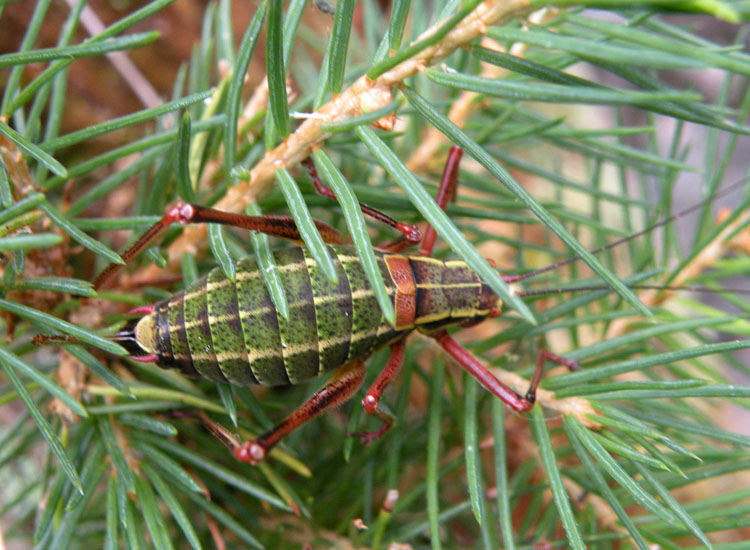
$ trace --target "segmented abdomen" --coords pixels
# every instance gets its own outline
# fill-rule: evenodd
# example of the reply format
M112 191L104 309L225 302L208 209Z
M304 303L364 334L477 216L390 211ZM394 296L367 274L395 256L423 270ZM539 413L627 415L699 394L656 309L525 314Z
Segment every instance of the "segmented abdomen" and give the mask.
M227 279L218 268L167 300L156 304L152 314L158 364L165 367L177 367L187 373L239 385L253 384L274 385L296 384L357 359L365 358L378 349L403 337L414 329L429 333L451 325L462 324L484 318L498 302L494 294L465 263L414 256L395 255L376 250L376 258L396 313L396 328L385 320L354 248L346 246L330 246L329 251L338 276L336 284L328 281L305 248L296 247L277 251L274 255L289 307L289 318L285 319L276 311L254 257L238 261L235 281Z
M238 261L235 281L228 280L219 268L165 301L156 304L154 314L160 366L173 367L214 380L241 385L250 384L279 385L300 383L358 358L363 358L384 345L399 338L410 330L396 330L385 321L355 251L351 247L336 246L328 248L339 278L335 284L326 279L306 249L297 247L281 250L274 253L289 307L289 319L285 319L276 312L254 257ZM382 255L378 253L377 260L392 299L395 289Z

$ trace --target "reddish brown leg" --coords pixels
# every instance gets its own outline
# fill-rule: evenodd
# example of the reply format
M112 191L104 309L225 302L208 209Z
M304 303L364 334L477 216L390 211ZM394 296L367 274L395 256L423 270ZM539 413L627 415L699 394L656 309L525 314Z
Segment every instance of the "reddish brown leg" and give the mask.
M376 245L378 249L389 252L393 254L397 254L415 245L404 237L402 237Z
M441 209L445 210L448 202L455 200L458 175L458 170L463 151L459 146L453 146L450 150L443 173L440 185L436 199L437 204ZM436 232L432 226L428 226L418 254L425 256L431 256L433 251L437 236Z
M530 394L535 395L543 373L543 368L545 360L548 360L566 367L570 370L581 370L578 360L565 358L543 349L538 352L536 367L527 396Z
M105 286L107 282L123 269L126 263L137 256L174 223L185 225L192 223L216 223L233 226L260 232L301 243L302 239L293 219L287 216L250 216L242 214L231 213L186 203L179 202L165 213L162 219L154 225L122 255L125 264L110 264L97 278L94 283L94 288L99 289ZM341 235L333 228L323 222L315 221L316 226L325 242L339 244L343 242Z
M459 146L453 146L450 150L443 173L436 200L441 209L445 210L449 202L454 202L456 197L458 178L458 170L463 151ZM434 248L437 237L437 233L432 226L428 226L425 233L419 252L420 255L427 256L431 256ZM526 278L527 275L501 275L506 284ZM490 317L499 315L499 308L497 312L493 312ZM494 262L488 260L494 268Z
M315 393L284 420L269 431L253 441L247 441L234 448L234 455L238 460L256 465L264 459L271 448L275 445L285 436L306 422L333 407L341 405L353 395L362 383L365 372L364 361L358 360L341 367L335 371L326 385Z
M530 388L525 398L506 385L501 382L475 357L461 346L444 331L437 334L435 338L440 344L452 357L487 389L505 403L515 410L521 412L530 410L534 404L536 388Z
M448 203L455 200L458 177L458 170L463 151L460 147L455 146L450 149L436 198L436 202L441 209L445 210ZM419 252L420 255L427 256L431 256L433 251L437 236L436 232L432 226L428 225L426 229ZM402 237L402 238L379 245L378 248L393 253L398 253L410 247L414 242Z
M580 370L580 365L576 360L566 359L545 350L539 352L535 371L527 393L522 396L509 387L498 380L480 361L443 331L434 337L450 355L488 390L516 411L522 412L530 410L536 401L536 393L543 371L543 366L546 359L568 367L572 370Z
M160 221L155 224L122 255L124 264L111 264L94 280L94 289L101 289L134 258L165 232L168 227L174 223L185 225L192 223L216 223L233 226L260 232L301 243L302 239L293 219L287 216L251 216L206 208L193 204L179 202L168 210ZM360 207L365 214L392 227L403 234L402 238L382 246L385 251L398 252L423 240L421 232L416 226L396 221L380 211L360 203ZM461 149L454 147L451 151L438 195L438 202L443 209L455 192L458 162L462 153ZM335 244L343 243L341 235L329 225L316 220L315 224L325 242ZM335 198L333 191L322 183L318 177L312 161L308 159L305 164L310 172L316 191L323 196ZM433 234L431 245L427 248L423 245L423 253L427 255L431 252L435 237L433 228L428 228L428 232Z
M404 341L400 340L391 346L391 354L385 367L370 387L362 401L362 405L367 413L374 416L379 419L382 423L381 427L375 432L363 432L351 435L358 436L363 444L368 444L378 439L383 435L393 426L395 419L389 414L379 408L379 402L382 395L387 386L393 380L403 364L405 345Z
M378 210L360 202L359 205L362 212L373 219L391 227L403 235L397 242L404 242L403 248L407 248L416 244L422 240L422 234L417 226L403 222L398 221ZM335 200L337 200L333 190L323 184L319 178L314 164L311 158L307 158L302 164L307 168L309 176L311 177L315 191L320 195ZM379 246L378 248L391 250L390 249Z

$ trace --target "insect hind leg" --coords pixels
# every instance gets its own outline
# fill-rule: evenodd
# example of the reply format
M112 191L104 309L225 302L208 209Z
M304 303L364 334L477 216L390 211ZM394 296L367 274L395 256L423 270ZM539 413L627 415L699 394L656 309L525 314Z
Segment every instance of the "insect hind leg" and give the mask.
M271 448L277 444L282 438L309 420L336 406L343 404L354 394L361 385L364 378L365 370L364 361L356 360L337 369L323 388L317 391L300 406L281 422L260 437L234 446L233 451L234 455L238 460L255 465L259 464L267 455Z
M253 216L223 211L188 203L179 202L174 206L169 208L161 219L146 231L147 232L122 254L123 264L112 263L94 280L94 288L98 290L104 288L125 266L127 262L135 258L170 227L174 223L185 225L192 223L216 223L256 231L302 244L303 239L292 217L286 216ZM334 228L322 222L314 220L315 225L324 241L330 244L343 244L343 238Z

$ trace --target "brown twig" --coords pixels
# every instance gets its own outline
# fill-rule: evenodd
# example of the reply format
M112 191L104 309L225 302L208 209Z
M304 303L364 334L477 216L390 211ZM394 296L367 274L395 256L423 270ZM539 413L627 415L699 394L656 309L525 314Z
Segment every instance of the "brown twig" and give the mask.
M438 63L460 47L485 34L487 27L522 14L530 9L528 0L512 0L508 1L488 0L480 5L439 42L397 65L373 81L363 76L308 118L282 143L274 149L267 152L265 156L251 171L248 180L229 189L225 197L215 204L215 208L231 212L240 212L249 204L269 191L276 171L282 168L291 168L309 156L314 147L324 142L331 134L323 132L322 123L346 120L359 114L363 100L379 90L387 90L400 85L412 75ZM197 244L202 242L206 233L205 226L196 225L187 228L168 248L168 269L177 269L184 252L195 250ZM438 24L424 32L423 37L435 32ZM144 274L145 278L153 275L151 267Z
M105 54L107 58L122 76L124 82L138 98L145 108L155 108L162 104L161 98L148 79L130 58L124 50ZM90 36L94 37L102 33L106 28L94 9L89 4L83 7L80 19L81 25L87 31ZM65 1L72 10L76 2L71 0ZM170 120L165 117L166 121Z
M437 128L431 127L426 131L421 143L406 163L407 168L413 172L422 172L439 157L438 153L440 148L448 143L447 138ZM462 128L470 115L482 105L477 100L479 93L464 91L452 105L449 112L448 117L455 125ZM486 64L480 76L489 79L501 78L510 72L506 69L495 65ZM532 23L538 26L550 18L555 11L547 8L532 13L527 19ZM516 43L510 48L509 53L517 57L523 57L528 49L528 45L524 43ZM485 48L503 52L503 48L493 40L484 37L481 44Z

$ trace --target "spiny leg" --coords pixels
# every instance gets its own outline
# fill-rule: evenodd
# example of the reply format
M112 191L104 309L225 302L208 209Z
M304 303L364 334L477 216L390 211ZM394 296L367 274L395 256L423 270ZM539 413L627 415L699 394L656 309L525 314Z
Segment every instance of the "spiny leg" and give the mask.
M521 412L530 410L534 405L536 388L531 393L531 388L525 397L519 394L496 378L477 358L461 346L444 331L433 336L438 342L453 358L488 390L516 411Z
M455 200L458 177L458 170L463 151L459 146L453 146L450 150L443 173L436 198L436 202L441 209L445 211L448 203ZM423 256L431 256L433 251L437 236L435 229L428 224L420 247L419 254ZM410 247L412 243L402 237L377 247L392 253L398 253Z
M381 211L360 202L359 205L362 212L373 219L391 227L403 235L392 244L398 242L404 249L419 243L422 239L422 234L417 226L403 222L399 222ZM302 164L307 168L309 176L311 177L315 191L320 195L331 199L336 200L336 196L332 189L323 184L318 175L312 159L308 158ZM388 249L386 244L385 247L379 245L379 248Z
M567 367L572 370L577 370L581 368L577 360L563 358L546 350L541 350L538 355L536 367L530 386L526 394L522 396L500 381L474 356L449 336L447 332L443 331L434 336L439 343L452 357L487 389L516 411L523 412L530 410L536 401L536 392L543 373L543 366L546 359Z
M436 202L441 209L445 211L448 203L454 201L456 196L458 179L458 171L463 152L461 148L457 146L453 146L450 150L445 166L436 198ZM437 237L437 233L432 226L428 226L425 233L419 252L420 255L427 256L431 256L434 248ZM500 275L506 283L515 282L524 278L526 276L504 275ZM499 308L491 313L489 317L495 317L499 315ZM493 268L495 267L494 261L487 259Z
M378 439L388 431L393 425L395 421L392 415L388 414L379 407L379 402L382 395L386 388L393 380L403 364L405 348L404 340L400 340L391 346L391 354L385 367L371 385L362 401L362 405L367 413L374 416L379 419L382 423L381 427L375 432L367 432L367 431L352 435L358 436L363 444L368 444Z
M225 427L211 418L202 410L192 411L187 410L185 411L173 411L172 414L178 417L185 417L196 416L213 435L228 448L234 452L241 444L233 433Z
M436 239L436 231L429 225L426 233L429 237L429 241L423 238L422 233L417 226L396 220L381 211L360 202L359 205L362 212L373 219L391 227L403 235L399 238L379 245L378 248L392 253L397 253L409 248L414 245L423 242L420 254L430 256ZM455 200L458 170L459 163L463 152L459 146L453 146L450 151L436 200L439 206L444 210L448 202ZM312 180L315 191L322 196L336 200L335 192L320 181L313 160L309 158L302 163L307 169Z
M541 349L538 354L535 371L528 391L526 397L533 402L536 398L536 391L543 374L543 368L545 360L548 360L566 367L570 370L581 370L581 367L578 361L574 359L568 359L555 354L544 349Z
M128 262L136 257L161 235L174 223L185 225L192 223L216 223L233 226L260 232L301 243L302 239L293 218L286 216L253 216L226 212L193 204L179 202L173 207L169 208L160 221L156 223L122 255L124 264L111 264L94 280L94 289L101 289L116 275L121 271ZM396 221L380 211L360 203L360 207L364 213L402 233L402 237L380 247L391 252L398 252L422 241L422 234L416 226ZM459 147L452 147L438 194L438 203L444 209L447 203L455 194L458 163L463 152ZM316 220L315 224L325 242L333 244L341 244L343 240L340 234L331 226ZM326 197L335 198L333 191L321 183L311 161L305 161L310 172L316 191ZM429 255L434 245L435 235L434 229L428 227L432 243L429 247L422 246L423 255Z
M174 223L185 225L192 223L218 223L260 232L300 243L302 239L293 219L287 216L255 216L226 212L197 205L179 202L173 207L169 208L160 221L155 224L122 255L125 264L110 264L97 278L94 283L94 289L100 289L118 273L122 270L127 262L137 256ZM341 235L333 228L323 222L315 221L316 226L325 242L333 244L339 244L343 242Z
M336 369L325 386L316 392L279 424L255 440L245 442L234 448L234 455L238 460L256 465L263 460L271 448L275 445L285 436L309 420L317 416L333 407L338 406L349 400L363 382L365 371L364 361L357 360Z
M446 209L448 202L455 200L458 175L458 170L463 151L459 146L453 146L450 150L444 169L437 195L436 202L442 210ZM437 236L435 229L428 225L419 252L420 255L427 256L431 256L433 251Z
M567 359L554 354L546 350L541 350L538 355L536 369L526 396L522 397L510 388L498 381L476 358L443 332L435 337L455 359L478 379L486 387L510 406L517 410L526 410L535 402L537 388L542 376L544 361L549 360L567 367L572 370L577 370L581 368L576 360ZM459 146L453 146L450 150L444 169L436 200L441 209L445 210L448 203L455 200L458 178L458 170L463 151ZM428 225L419 253L425 256L431 256L433 251L437 235L433 227ZM520 280L523 276L502 275L503 279L508 283ZM488 317L497 317L500 312L500 307L495 307ZM488 260L491 265L495 267L494 261ZM523 409L517 407L529 407Z

